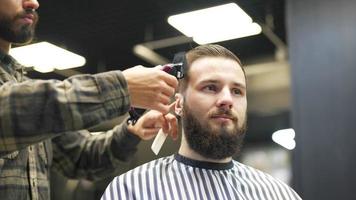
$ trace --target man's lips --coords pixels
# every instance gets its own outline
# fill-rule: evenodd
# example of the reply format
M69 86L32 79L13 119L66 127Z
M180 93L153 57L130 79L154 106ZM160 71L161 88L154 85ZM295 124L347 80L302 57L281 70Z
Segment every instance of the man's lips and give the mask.
M212 118L222 118L233 119L233 117L228 115L213 115Z
M32 23L34 22L35 18L36 17L32 14L27 14L23 15L20 19L27 23L33 24Z
M26 14L22 17L32 19L33 20L35 18L34 15L35 14Z
M214 120L216 120L225 122L230 121L234 121L235 119L236 118L230 115L214 115L210 117Z

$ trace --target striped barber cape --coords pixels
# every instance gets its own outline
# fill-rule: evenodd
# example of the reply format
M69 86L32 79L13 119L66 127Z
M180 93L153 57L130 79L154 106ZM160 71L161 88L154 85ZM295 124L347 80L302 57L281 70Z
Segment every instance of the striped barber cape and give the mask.
M251 200L299 200L301 199L296 192L284 183L263 172L235 161L234 160L228 163L216 163L197 161L176 154L171 156L158 159L145 164L115 178L108 186L101 200L135 199L170 200L174 199L195 200L201 200L214 199L219 200L228 199Z

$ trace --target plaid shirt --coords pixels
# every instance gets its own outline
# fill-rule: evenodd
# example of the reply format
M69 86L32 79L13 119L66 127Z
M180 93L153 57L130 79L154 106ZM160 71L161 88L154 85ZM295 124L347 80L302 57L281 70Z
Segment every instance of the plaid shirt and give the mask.
M126 113L129 107L130 101L127 89L127 84L121 72L117 71L108 72L95 75L78 75L63 81L51 80L30 80L23 76L23 67L11 57L0 52L0 199L50 199L49 182L49 166L53 167L69 178L80 178L95 179L107 176L114 172L114 169L125 164L124 162L136 152L136 145L140 142L139 138L128 132L125 123L116 127L112 130L98 135L92 135L85 129L104 121L108 120Z

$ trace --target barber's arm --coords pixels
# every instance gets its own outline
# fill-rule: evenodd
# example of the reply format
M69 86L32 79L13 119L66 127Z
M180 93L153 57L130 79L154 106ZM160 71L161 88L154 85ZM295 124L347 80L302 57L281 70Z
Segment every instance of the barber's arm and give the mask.
M154 68L146 68L141 66L137 66L124 71L125 72L115 71L107 72L94 75L77 75L63 81L51 80L28 80L21 83L7 82L0 86L0 156L5 155L13 151L18 150L35 143L49 139L65 132L87 129L91 127L124 114L128 111L130 105L147 109L156 109L162 112L168 112L167 97L173 93L177 83L174 77Z
M99 179L109 176L119 168L122 169L128 169L129 165L128 160L133 157L137 150L137 146L141 140L148 140L152 138L156 135L160 128L164 128L164 131L169 134L175 139L177 136L177 119L171 114L164 115L156 111L149 111L140 118L134 126L129 125L125 122L115 127L113 130L94 135L91 134L87 131L82 131L74 133L68 133L52 139L54 153L53 156L53 167L69 178L85 178L91 180Z
M78 75L67 79L63 81L49 80L28 80L21 83L7 82L0 86L0 155L4 154L50 138L64 132L85 129L105 121L126 113L130 105L130 100L125 79L121 72L116 71L92 75Z

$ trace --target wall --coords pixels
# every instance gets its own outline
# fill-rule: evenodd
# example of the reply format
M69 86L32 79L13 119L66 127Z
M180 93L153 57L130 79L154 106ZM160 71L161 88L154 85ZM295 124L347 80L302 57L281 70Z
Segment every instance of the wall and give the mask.
M291 66L292 112L293 125L296 131L297 146L295 153L293 166L295 187L304 199L318 200L323 199L356 199L355 187L356 183L356 133L356 108L355 104L356 100L356 9L356 1L348 0L331 1L317 0L288 0L287 5L287 24L289 52Z

